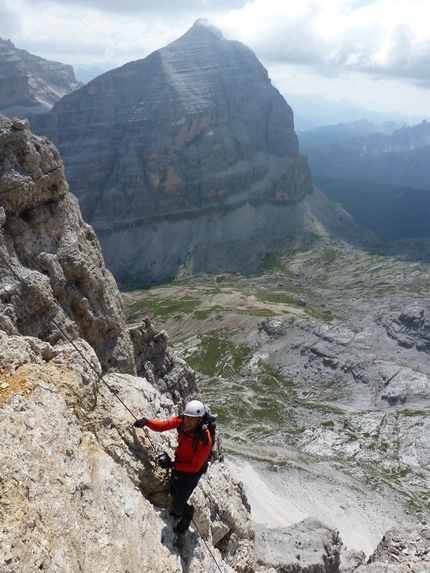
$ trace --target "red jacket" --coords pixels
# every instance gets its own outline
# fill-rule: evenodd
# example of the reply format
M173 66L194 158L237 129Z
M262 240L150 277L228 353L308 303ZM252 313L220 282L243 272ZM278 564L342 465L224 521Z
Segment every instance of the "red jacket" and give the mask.
M188 432L185 428L178 438L178 445L175 454L176 461L175 465L175 469L179 471L194 473L198 472L202 467L210 455L212 447L212 438L208 429L205 430L208 438L207 446L203 445L201 438L198 440L196 453L193 449L193 438L196 432ZM168 420L162 421L148 419L146 425L152 430L158 432L163 432L168 430L177 429L184 423L182 417L175 417Z

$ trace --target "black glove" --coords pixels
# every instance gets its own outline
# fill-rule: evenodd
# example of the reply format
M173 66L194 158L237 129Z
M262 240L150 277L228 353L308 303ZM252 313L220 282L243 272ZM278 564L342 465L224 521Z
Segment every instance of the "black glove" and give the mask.
M133 425L134 427L138 428L142 428L146 426L147 422L147 418L144 417L140 419L135 421Z
M159 466L164 469L170 469L174 467L174 463L167 454L162 454L157 461Z

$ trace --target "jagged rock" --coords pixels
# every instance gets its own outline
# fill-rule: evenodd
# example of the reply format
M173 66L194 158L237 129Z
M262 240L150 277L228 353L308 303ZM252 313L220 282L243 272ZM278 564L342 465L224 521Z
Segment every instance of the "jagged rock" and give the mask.
M0 38L0 113L9 117L17 116L21 118L27 118L33 115L47 113L60 98L74 90L78 89L82 84L76 80L73 69L71 66L48 60L34 55L24 50L16 48L10 40L4 40Z
M419 306L412 306L407 308L397 316L393 317L379 317L379 321L386 329L389 336L398 341L399 345L408 348L416 347L416 349L430 354L430 320L426 315L426 309Z
M259 331L264 331L268 336L273 337L280 337L285 335L288 327L283 320L275 318L270 319L261 321L258 326Z
M367 565L356 569L357 573L387 573L430 572L430 530L425 524L420 527L404 527L400 526L387 532L373 554L370 557Z
M430 571L430 567L426 564L421 563L416 567L411 568L409 564L401 564L387 563L375 562L368 565L360 567L355 571L358 573L410 573L411 571L414 573L427 573Z
M0 543L4 560L1 564L2 572L56 567L72 572L81 570L104 571L107 563L114 563L118 569L138 570L143 561L156 571L182 571L169 514L164 509L169 502L166 474L151 460L152 448L165 450L173 446L175 440L173 435L154 434L151 441L136 435L131 425L133 419L123 406L127 403L134 412L158 417L173 415L178 408L166 394L160 394L143 378L111 373L100 380L71 345L51 347L35 338L1 335L2 366L9 365L8 379L14 395L5 405L0 399L0 421L2 462L0 481L2 491ZM226 571L251 572L255 558L253 544L254 534L248 507L243 498L243 492L220 462L215 462L201 482L193 498L196 508L196 521L200 534L190 533L185 541L185 549L189 554L189 571L200 572L209 570L213 559L207 546ZM97 359L85 343L82 349L97 363ZM20 357L10 361L21 344ZM105 549L100 556L100 545Z
M342 552L345 553L345 561L351 568L351 560L356 567L364 561L364 555L356 555L352 558L352 551L349 555L344 551L342 542L338 533L318 521L309 518L298 524L288 528L269 529L261 525L257 526L256 543L259 565L267 568L271 567L275 571L327 573L335 573L348 570L341 567L342 557Z
M0 290L1 299L0 326L8 333L36 336L53 344L63 337L60 327L70 339L84 338L95 350L105 368L119 368L123 372L135 373L135 368L132 344L125 327L122 301L111 273L106 269L97 239L91 227L82 220L76 198L69 192L61 159L57 149L45 139L34 136L28 129L28 122L8 119L0 115L0 204L3 213L0 242L1 265Z
M45 383L34 390L28 400L16 396L3 408L0 422L2 435L2 519L0 543L2 548L1 570L5 572L22 570L57 569L64 571L105 571L107 562L118 570L139 570L143 561L155 570L181 571L179 555L172 548L172 531L167 546L160 542L165 524L133 484L129 481L123 468L101 449L93 434L81 431L66 406L62 397L51 384Z

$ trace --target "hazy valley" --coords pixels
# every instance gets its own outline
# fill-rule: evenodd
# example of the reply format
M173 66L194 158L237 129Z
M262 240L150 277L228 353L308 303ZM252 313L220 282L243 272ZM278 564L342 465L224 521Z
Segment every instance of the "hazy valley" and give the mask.
M322 127L299 134L300 149L308 158L314 182L332 199L337 202L362 225L371 230L381 239L387 241L429 236L428 215L430 211L430 185L429 158L430 124L425 120L411 127L393 122L388 122L378 125L362 120L353 122Z
M263 481L280 500L287 489L290 506L284 502L284 524L307 513L333 526L336 521L347 547L369 551L382 531L399 522L426 523L429 518L429 426L428 409L430 396L429 317L429 241L418 241L376 246L368 251L321 240L308 250L267 262L267 272L250 278L239 275L207 276L179 279L170 285L123 294L129 321L148 316L169 334L171 347L197 371L199 383L212 409L218 413L228 458L252 460L245 472L237 472L254 493L253 467ZM257 494L255 511L267 522L267 512Z

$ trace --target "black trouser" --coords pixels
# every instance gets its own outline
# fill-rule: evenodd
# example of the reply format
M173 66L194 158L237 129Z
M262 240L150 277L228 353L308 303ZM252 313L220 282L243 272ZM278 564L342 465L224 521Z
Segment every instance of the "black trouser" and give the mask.
M171 492L173 497L172 504L172 512L178 516L185 517L189 517L192 512L192 508L187 502L198 483L201 476L207 471L207 465L206 463L199 472L195 473L173 471L171 479Z

